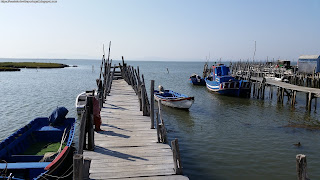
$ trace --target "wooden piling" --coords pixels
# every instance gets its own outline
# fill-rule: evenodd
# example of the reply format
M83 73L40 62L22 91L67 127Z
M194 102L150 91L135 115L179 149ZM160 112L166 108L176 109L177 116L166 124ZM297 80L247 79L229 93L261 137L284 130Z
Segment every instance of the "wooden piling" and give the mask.
M88 150L94 150L94 136L93 119L93 96L87 96L87 109L88 107L87 111L88 111L87 115L87 119L88 135Z
M161 106L162 108L161 100L158 100L158 106L159 122L160 124L158 125L160 130L160 139L162 143L167 143L167 135L165 126L162 116L162 110Z
M88 158L84 158L83 167L83 178L84 180L91 179L89 177L90 173L89 173L91 161L93 159Z
M73 157L73 179L76 180L83 180L83 155L81 154L75 154Z
M174 139L176 140L171 141L171 146L173 154L174 167L176 174L180 175L181 173L182 175L182 168L181 163L180 152L179 148L178 139Z
M313 93L309 92L306 94L307 98L307 110L310 111L311 111L312 99L312 94Z
M292 92L291 103L292 107L296 106L295 105L296 97L296 92L294 89Z
M298 154L297 156L296 154L296 166L297 176L298 180L309 180L307 173L307 163L306 156L302 154Z
M281 91L281 102L283 105L284 102L284 98L285 94L284 91L285 93L285 88L282 88Z
M85 135L86 131L85 133L86 119L86 111L84 111L86 110L82 111L80 124L79 133L78 148L78 154L83 154L83 150L85 146Z
M160 142L160 132L159 119L159 114L160 113L156 112L156 122L157 134L157 138L159 144Z
M150 104L151 102L150 106L150 110L151 124L151 129L154 129L154 82L156 81L152 80L151 80L150 95L150 102L151 100Z
M316 109L314 109L316 112L317 108L317 97L315 97L315 103L314 108Z
M147 116L147 114L146 107L147 109L146 104L146 99L145 94L146 96L145 90L145 86L143 83L141 86L141 103L142 101L141 105L142 103L143 116Z

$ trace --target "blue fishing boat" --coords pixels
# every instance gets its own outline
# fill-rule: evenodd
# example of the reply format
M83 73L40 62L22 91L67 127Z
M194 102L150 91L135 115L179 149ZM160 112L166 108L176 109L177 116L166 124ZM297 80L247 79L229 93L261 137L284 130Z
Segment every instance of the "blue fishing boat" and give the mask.
M236 77L231 76L230 73L229 67L226 66L222 64L218 64L217 66L213 65L211 71L210 75L205 78L206 86L210 91L216 92L220 94L232 96L237 96L248 97L250 96L251 88L251 82L249 82L245 80L238 80L234 78Z
M0 160L1 158L0 169L2 172L2 178L9 179L57 179L57 177L64 177L64 179L72 179L72 167L74 148L72 145L75 129L74 122L75 124L75 118L64 118L68 111L65 107L59 107L52 113L50 117L40 117L33 120L28 124L17 131L0 143Z
M193 85L204 86L206 85L206 83L204 79L205 78L203 78L200 76L196 74L192 74L189 79L189 82L193 84Z

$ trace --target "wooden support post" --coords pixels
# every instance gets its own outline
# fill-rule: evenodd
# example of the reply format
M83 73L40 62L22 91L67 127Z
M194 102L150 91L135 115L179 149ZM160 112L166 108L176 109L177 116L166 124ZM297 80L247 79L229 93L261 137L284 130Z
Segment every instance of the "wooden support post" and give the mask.
M315 105L314 106L316 112L317 109L317 97L315 97Z
M284 98L284 94L285 88L281 88L281 102L283 105Z
M261 98L264 99L265 97L265 85L266 87L265 83L262 83L262 94Z
M93 119L93 96L88 96L87 99L87 106L88 110L87 108L88 114L87 113L88 120L87 118L88 130L88 150L94 150L94 136Z
M79 154L75 154L73 157L73 179L76 180L83 180L83 155Z
M253 82L253 93L252 93L254 98L255 96L256 98L256 92L255 94L256 88L256 84L257 83Z
M150 95L150 102L151 100L150 104L151 102L150 106L150 110L151 124L151 129L154 129L154 82L156 81L152 80L151 80Z
M142 106L143 116L147 116L147 112L146 107L147 109L146 104L146 99L145 94L146 96L145 90L145 86L143 83L141 86L141 102Z
M312 93L310 92L308 93L307 94L307 110L310 111L311 111L312 99Z
M297 91L295 90L293 90L292 101L292 105L294 108L296 101L296 95Z
M156 122L157 134L157 138L159 144L160 142L160 132L159 119L159 114L160 113L156 112Z
M171 146L173 154L174 168L176 174L181 175L182 173L182 168L181 163L180 152L179 148L178 139L174 139L176 140L171 141Z
M91 179L89 177L90 173L89 172L91 163L91 159L89 158L84 158L83 171L83 179L86 180Z
M296 154L296 166L297 176L298 180L309 180L307 173L307 163L306 156L302 154L298 154L297 156Z
M146 116L150 116L150 105L149 100L147 94L146 88L144 85L145 99L145 106ZM142 83L145 85L144 75L142 73L141 77L142 75Z
M160 125L159 123L160 134L161 138L160 138L162 143L167 143L167 135L166 130L162 116L161 100L158 100L158 109L159 117Z
M280 87L277 87L277 102L280 102Z
M78 149L78 154L83 154L83 150L85 146L85 137L86 131L85 133L86 121L86 110L85 110L83 111L82 111L81 115L81 119L79 131Z
M111 74L110 83L109 81L108 90L108 95L110 93L113 79L116 67L115 66L117 65L114 65L114 68L112 73Z

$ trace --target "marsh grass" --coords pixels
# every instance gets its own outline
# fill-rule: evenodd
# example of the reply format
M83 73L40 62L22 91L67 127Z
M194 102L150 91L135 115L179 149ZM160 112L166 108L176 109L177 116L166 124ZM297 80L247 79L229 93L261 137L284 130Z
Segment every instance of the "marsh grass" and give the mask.
M67 67L69 66L65 64L55 63L47 63L29 62L0 62L0 69L3 69L8 68L6 69L15 68L62 68Z

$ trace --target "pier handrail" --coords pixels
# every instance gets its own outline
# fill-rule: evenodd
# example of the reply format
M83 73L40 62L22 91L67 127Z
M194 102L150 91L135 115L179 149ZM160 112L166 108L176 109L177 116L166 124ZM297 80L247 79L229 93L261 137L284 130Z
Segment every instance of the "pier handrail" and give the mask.
M78 179L80 180L89 176L89 169L91 161L91 159L87 158L83 159L83 150L85 149L90 150L94 150L94 139L93 118L93 100L95 91L93 90L91 95L87 96L86 99L86 104L83 111L81 113L79 132L78 148L77 152L73 157L73 179ZM88 138L86 138L86 134L88 134ZM86 144L86 139L88 139L88 141Z
M124 59L122 55L122 62L121 71L122 77L128 84L132 86L132 87L139 99L140 111L143 111L143 116L150 116L150 104L147 93L145 85L143 73L141 76L141 79L140 77L140 73L139 68L138 66L136 70L135 68L131 66L127 66L127 65L128 64L124 63Z
M94 137L93 118L93 100L94 96L92 95L90 95L86 97L86 105L84 109L81 114L79 133L78 152L76 153L80 154L83 154L83 149L93 150L94 148ZM86 142L86 136L88 133L88 142Z

